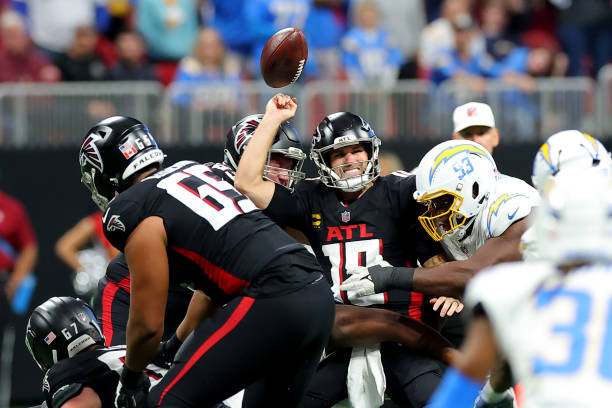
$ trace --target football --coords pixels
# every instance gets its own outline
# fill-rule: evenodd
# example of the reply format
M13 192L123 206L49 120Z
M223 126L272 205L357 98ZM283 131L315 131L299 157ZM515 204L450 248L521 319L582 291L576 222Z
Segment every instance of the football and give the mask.
M296 81L301 74L308 56L308 50L306 41L303 32L296 28L286 28L277 32L269 38L262 51L260 62L261 73L266 83L273 88L278 88L286 86Z

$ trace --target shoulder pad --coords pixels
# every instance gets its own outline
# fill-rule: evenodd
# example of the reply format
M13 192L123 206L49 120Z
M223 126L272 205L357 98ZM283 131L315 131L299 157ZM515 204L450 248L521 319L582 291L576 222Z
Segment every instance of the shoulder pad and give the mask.
M538 205L539 200L539 196L536 190L520 180L509 178L504 178L497 183L501 183L501 188L497 188L495 192L489 199L488 211L486 217L486 226L489 237L496 237L504 233L507 228L515 222L529 215L533 207Z
M79 395L84 387L83 384L67 384L58 389L53 395L51 399L51 408L60 408L65 403L72 398Z
M463 301L471 315L475 306L481 304L489 319L493 320L498 310L513 310L511 306L515 295L519 290L513 290L521 280L517 278L517 274L522 274L523 270L523 263L516 262L499 265L488 268L480 272L468 282Z

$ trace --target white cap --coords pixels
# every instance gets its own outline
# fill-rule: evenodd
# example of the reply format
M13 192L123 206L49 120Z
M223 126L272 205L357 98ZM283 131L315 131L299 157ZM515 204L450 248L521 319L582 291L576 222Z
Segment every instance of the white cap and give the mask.
M455 108L453 115L454 131L455 133L472 126L487 126L493 128L495 127L495 122L492 110L489 105L477 102L470 102Z

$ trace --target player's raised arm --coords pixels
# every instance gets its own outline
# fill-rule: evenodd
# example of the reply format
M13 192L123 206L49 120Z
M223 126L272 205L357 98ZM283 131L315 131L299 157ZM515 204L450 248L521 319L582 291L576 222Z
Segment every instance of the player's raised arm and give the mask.
M295 98L282 94L277 94L268 101L265 113L242 156L237 168L234 187L247 196L261 209L267 208L274 194L275 184L271 181L263 179L264 170L268 157L268 153L281 124L294 116L297 108L297 102Z

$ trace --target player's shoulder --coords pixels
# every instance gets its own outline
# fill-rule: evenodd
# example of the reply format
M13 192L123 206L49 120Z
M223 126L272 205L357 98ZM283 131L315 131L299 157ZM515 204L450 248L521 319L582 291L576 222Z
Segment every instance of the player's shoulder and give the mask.
M486 227L489 237L496 237L500 235L511 225L515 222L529 215L533 207L538 205L539 201L539 195L535 189L522 180L510 176L500 175L497 180L494 188L489 197L486 212Z
M380 186L384 186L391 190L402 190L409 189L412 194L416 189L416 178L414 174L406 171L396 171L392 173L385 176L380 177L374 182Z
M294 189L294 193L299 195L303 194L308 195L312 193L326 191L327 187L322 182L319 177L314 178L306 178L300 181L295 185Z
M482 270L469 281L465 291L464 302L469 309L478 304L482 305L488 315L511 310L519 305L529 293L533 293L540 282L555 271L552 265L546 262L514 262L501 264Z

